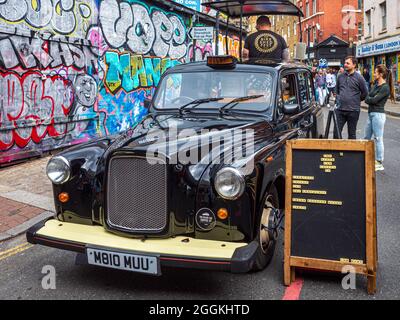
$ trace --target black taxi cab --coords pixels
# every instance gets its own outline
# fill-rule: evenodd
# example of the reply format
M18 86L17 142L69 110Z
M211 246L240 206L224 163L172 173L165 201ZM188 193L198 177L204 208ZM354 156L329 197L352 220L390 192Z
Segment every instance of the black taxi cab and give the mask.
M316 103L311 72L304 64L296 62L249 61L240 63L232 56L209 56L207 61L180 65L170 69L163 75L151 101L144 101L148 112L138 125L118 135L105 137L66 150L53 157L47 165L47 174L53 185L56 212L55 217L34 226L27 232L27 240L32 243L78 252L81 262L107 267L159 275L165 266L214 269L241 273L265 268L273 256L285 201L285 144L287 140L307 137L320 138L323 134L323 113Z

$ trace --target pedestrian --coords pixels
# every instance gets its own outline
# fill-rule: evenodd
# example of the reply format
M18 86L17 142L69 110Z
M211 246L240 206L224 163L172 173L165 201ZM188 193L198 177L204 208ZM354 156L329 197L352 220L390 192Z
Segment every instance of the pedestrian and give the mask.
M361 103L368 95L368 89L365 81L361 74L356 72L357 60L353 55L346 57L344 66L345 72L339 75L337 81L336 91L338 108L335 110L338 123L338 127L341 133L346 123L347 123L348 133L348 139L356 139L357 124L359 119ZM338 139L338 135L335 129L334 137Z
M313 75L313 79L314 89L315 93L316 101L319 101L319 95L317 87L316 79L318 74L317 70Z
M316 82L316 88L318 92L318 98L319 104L321 107L324 106L326 97L326 76L324 75L324 71L321 69L320 69L317 74L315 82Z
M369 72L369 68L367 67L365 67L363 71L363 76L367 84L369 91L371 88L371 77Z
M343 66L340 66L340 68L338 72L338 75L342 74L346 71L345 70Z
M327 89L327 102L325 103L329 104L329 103L331 96L335 94L336 86L336 76L333 71L334 70L328 69L326 77Z
M268 59L282 61L288 61L290 57L289 49L286 42L283 37L276 33L271 30L271 24L270 19L266 16L261 16L257 18L256 26L257 32L250 35L246 38L244 46L242 53L244 59Z
M394 103L395 99L395 91L392 73L387 69L385 65L381 64L375 68L374 76L376 80L376 83L364 101L368 104L368 117L365 129L365 139L370 140L374 136L376 153L375 154L376 158L375 163L375 170L378 171L384 170L383 162L384 158L384 149L383 136L386 117L384 107L389 97Z

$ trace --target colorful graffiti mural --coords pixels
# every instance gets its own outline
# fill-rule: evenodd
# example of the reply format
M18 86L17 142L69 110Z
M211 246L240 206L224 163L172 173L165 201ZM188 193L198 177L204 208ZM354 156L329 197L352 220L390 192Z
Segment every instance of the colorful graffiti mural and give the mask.
M99 113L95 110L98 90L98 54L86 36L91 25L97 24L98 18L95 0L43 0L39 1L25 0L2 0L0 4L0 164L37 154L63 146L86 141L101 134L103 130L99 124Z
M2 0L0 3L0 31L6 33L21 34L33 31L49 35L63 35L74 36L78 38L83 38L85 34L87 27L97 21L96 10L96 0L89 0Z
M189 40L186 33L189 22L188 17L169 12L147 2L127 0L128 1L102 0L99 7L99 28L93 36L99 48L99 64L101 71L99 75L99 89L97 111L105 114L104 130L106 134L117 132L132 126L140 120L147 111L141 106L145 98L153 95L154 89L163 74L167 69L185 61L188 52Z
M152 96L163 72L180 63L204 59L215 51L215 42L197 42L194 46L187 35L191 17L171 10L156 1L117 0L1 0L0 5L0 164L89 140L100 136L119 132L135 125L148 111L142 107L145 98ZM228 38L231 53L238 49L237 41ZM225 38L219 37L220 52Z

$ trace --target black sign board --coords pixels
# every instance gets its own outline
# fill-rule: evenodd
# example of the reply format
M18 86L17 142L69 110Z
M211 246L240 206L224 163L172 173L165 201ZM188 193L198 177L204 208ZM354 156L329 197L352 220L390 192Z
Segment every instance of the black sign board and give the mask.
M288 285L294 279L295 267L336 271L340 272L344 266L352 266L356 272L368 276L368 292L374 293L376 285L377 250L376 246L376 226L374 144L370 141L328 140L294 140L288 142L286 153L286 193L285 216L285 284Z

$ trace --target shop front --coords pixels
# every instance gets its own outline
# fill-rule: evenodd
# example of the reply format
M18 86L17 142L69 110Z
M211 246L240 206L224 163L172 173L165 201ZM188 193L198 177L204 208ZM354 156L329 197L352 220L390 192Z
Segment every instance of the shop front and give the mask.
M375 67L379 64L385 64L391 71L394 79L397 85L396 87L397 93L399 93L400 77L400 35L395 36L373 42L365 43L357 46L357 57L359 60L360 71L364 74L364 72L369 72L371 79L371 84L374 80L374 71Z

